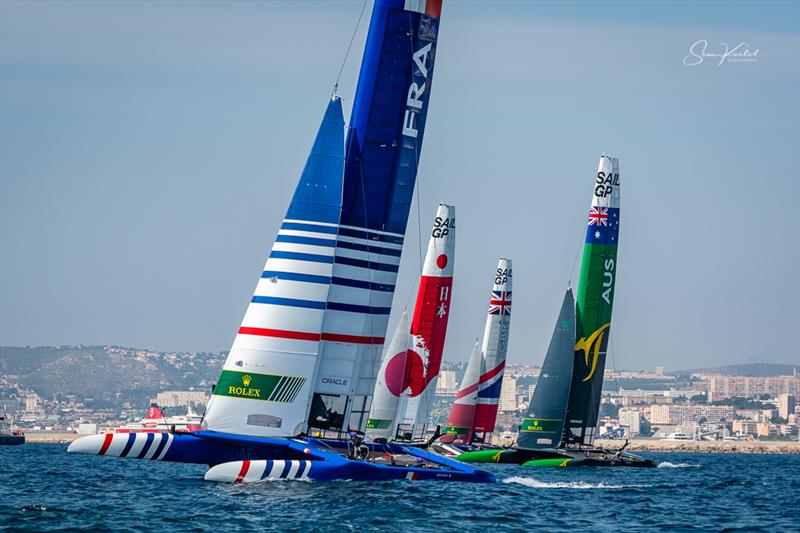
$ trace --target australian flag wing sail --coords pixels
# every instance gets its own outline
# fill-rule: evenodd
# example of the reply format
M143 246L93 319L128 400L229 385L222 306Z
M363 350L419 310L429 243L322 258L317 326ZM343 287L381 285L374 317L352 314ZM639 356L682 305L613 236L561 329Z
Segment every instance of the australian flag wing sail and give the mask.
M620 216L620 182L618 159L602 155L595 179L593 198L588 217L576 304L576 339L574 355L574 367L568 408L567 443L590 444L598 416L609 335L616 278L617 256Z
M529 408L520 427L517 447L525 449L556 448L561 444L572 376L575 335L575 305L572 290L568 289L565 294L557 321Z

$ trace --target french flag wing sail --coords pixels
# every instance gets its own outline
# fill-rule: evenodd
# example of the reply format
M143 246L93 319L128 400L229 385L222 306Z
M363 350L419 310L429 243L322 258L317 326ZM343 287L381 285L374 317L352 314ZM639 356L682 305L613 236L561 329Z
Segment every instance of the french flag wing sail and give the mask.
M483 356L481 352L481 344L476 342L471 353L463 379L452 408L443 431L444 434L454 435L454 442L458 444L471 444L473 435L472 431L477 403L479 382L483 366Z
M399 400L404 387L404 371L406 354L408 349L409 329L409 322L408 313L404 311L399 322L394 335L383 357L377 378L369 417L366 428L371 437L393 438ZM399 372L390 368L390 364L404 367Z
M456 225L455 208L441 203L437 210L422 271L410 332L409 348L404 367L404 384L400 423L421 427L425 426L431 409L441 364L451 306L452 287L455 258L455 236Z
M387 327L422 144L431 90L441 7L441 0L376 0L362 63L346 145L346 158L341 211L330 289L322 329L321 361L313 383L313 404L344 413L335 424L321 424L328 429L365 429Z
M329 103L315 141L290 205L214 390L202 424L213 431L247 435L268 436L294 435L302 431L318 356L323 320L332 274L342 190L344 163L344 123L340 98L333 98Z
M496 269L491 292L482 348L483 358L483 372L479 379L478 398L473 428L473 432L486 434L494 431L506 359L510 329L512 294L512 263L510 259L500 258Z

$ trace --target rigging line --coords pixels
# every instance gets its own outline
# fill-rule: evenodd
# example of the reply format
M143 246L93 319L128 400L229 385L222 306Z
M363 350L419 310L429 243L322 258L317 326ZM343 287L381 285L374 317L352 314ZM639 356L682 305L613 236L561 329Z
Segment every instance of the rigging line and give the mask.
M333 95L335 95L338 89L339 82L348 57L355 38L361 21L367 4L368 0L364 0L358 19L343 59L334 84Z

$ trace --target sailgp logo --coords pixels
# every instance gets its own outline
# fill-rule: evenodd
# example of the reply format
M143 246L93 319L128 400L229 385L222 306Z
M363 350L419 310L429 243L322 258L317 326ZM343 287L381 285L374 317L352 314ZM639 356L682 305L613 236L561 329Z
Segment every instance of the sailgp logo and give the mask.
M413 54L413 60L416 67L413 77L417 77L416 70L418 69L422 81L421 85L416 81L412 81L408 89L406 108L404 117L402 134L417 139L418 133L417 117L421 112L424 104L423 100L425 96L428 85L428 81L429 69L428 65L433 48L433 43L429 43Z
M589 381L594 375L599 357L601 348L606 330L610 327L610 323L606 323L595 331L587 338L581 337L576 343L575 348L575 352L584 351L584 361L589 371L588 375L582 380L584 382Z

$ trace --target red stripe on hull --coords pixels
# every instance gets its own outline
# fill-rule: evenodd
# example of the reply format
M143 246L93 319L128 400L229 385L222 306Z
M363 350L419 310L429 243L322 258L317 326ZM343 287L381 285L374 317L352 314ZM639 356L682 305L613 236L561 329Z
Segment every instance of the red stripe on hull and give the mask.
M113 439L113 433L109 433L105 435L104 441L98 453L98 455L104 455L107 451Z
M234 483L241 483L246 475L249 469L251 463L250 460L243 460L241 468Z

